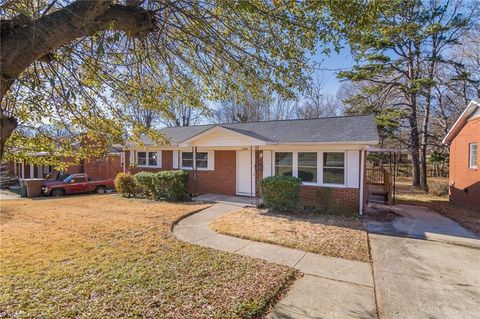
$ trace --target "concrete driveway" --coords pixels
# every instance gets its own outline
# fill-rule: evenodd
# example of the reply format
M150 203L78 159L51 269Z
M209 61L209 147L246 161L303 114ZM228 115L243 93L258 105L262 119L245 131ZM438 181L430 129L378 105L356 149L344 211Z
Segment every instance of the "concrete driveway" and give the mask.
M478 238L454 222L433 212L421 208L418 215L411 209L404 218L397 219L389 225L383 225L383 229L388 235L381 233L379 224L374 222L367 227L371 230L375 229L377 233L369 233L377 303L380 318L480 318L480 250L474 247L478 245ZM458 240L459 244L450 243ZM394 236L397 230L399 236ZM465 242L472 247L466 247ZM410 236L415 238L399 237Z

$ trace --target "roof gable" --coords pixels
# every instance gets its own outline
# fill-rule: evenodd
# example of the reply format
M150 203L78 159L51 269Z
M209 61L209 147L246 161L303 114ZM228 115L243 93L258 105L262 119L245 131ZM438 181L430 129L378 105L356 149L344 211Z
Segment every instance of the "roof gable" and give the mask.
M248 131L236 130L227 127L219 126L214 126L178 144L183 147L194 146L239 146L262 145L266 145L266 140Z

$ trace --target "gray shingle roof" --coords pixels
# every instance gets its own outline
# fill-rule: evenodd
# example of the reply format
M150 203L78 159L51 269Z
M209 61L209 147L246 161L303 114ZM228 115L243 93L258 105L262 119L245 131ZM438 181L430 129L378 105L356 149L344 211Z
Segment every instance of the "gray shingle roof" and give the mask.
M163 128L159 131L166 135L170 140L172 145L182 142L206 131L216 126L220 126L251 137L270 143L324 143L359 142L366 141L373 142L378 141L378 135L374 115L362 115L360 116L344 116L312 119L294 120L265 121L245 123L217 124L202 125L186 127ZM148 139L143 141L148 145L152 143Z

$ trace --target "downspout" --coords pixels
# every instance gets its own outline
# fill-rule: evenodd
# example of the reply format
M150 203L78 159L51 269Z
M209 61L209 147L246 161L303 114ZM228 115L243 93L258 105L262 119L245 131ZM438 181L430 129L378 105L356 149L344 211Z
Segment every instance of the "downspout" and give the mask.
M252 200L253 194L253 170L252 166L253 164L252 160L253 150L253 146L250 146L250 203L252 206L253 202Z
M360 170L360 189L359 208L359 214L362 215L363 215L363 207L364 187L364 168L365 164L364 153L366 151L362 150L361 149L360 158L361 158L360 165L361 165Z
M195 195L198 196L199 196L198 189L198 183L197 168L196 161L197 147L192 147L192 153L193 163L192 163L194 171L195 192Z

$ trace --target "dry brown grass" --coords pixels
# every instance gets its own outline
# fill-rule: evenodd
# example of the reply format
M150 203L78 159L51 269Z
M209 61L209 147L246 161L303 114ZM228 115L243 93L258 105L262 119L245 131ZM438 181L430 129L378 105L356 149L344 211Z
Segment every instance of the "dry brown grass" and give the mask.
M310 215L296 218L292 216L266 213L256 209L240 209L240 210L221 216L211 222L210 227L220 233L258 241L266 242L320 254L354 260L369 261L367 234L360 219L330 215Z
M449 203L448 199L448 195L444 196L436 196L425 192L421 190L415 189L411 186L411 178L397 178L397 198L400 203L419 205L428 207L442 215L450 218L466 228L480 236L480 213L474 210L455 206ZM429 183L441 183L448 184L448 178L429 178Z
M440 201L448 202L448 195L440 196L432 195L434 194L424 192L423 190L414 188L411 184L412 182L411 178L403 177L397 177L396 181L397 199L401 201L412 201L423 202ZM442 177L435 178L429 178L428 182L431 183L445 184L448 185L448 178Z
M1 201L0 302L0 317L57 318L73 317L78 318L146 317L191 318L234 317L249 317L261 312L293 274L291 269L248 258L217 251L181 242L175 239L171 232L172 223L183 216L206 206L191 204L170 204L134 199L126 199L113 195L88 195L54 199Z

